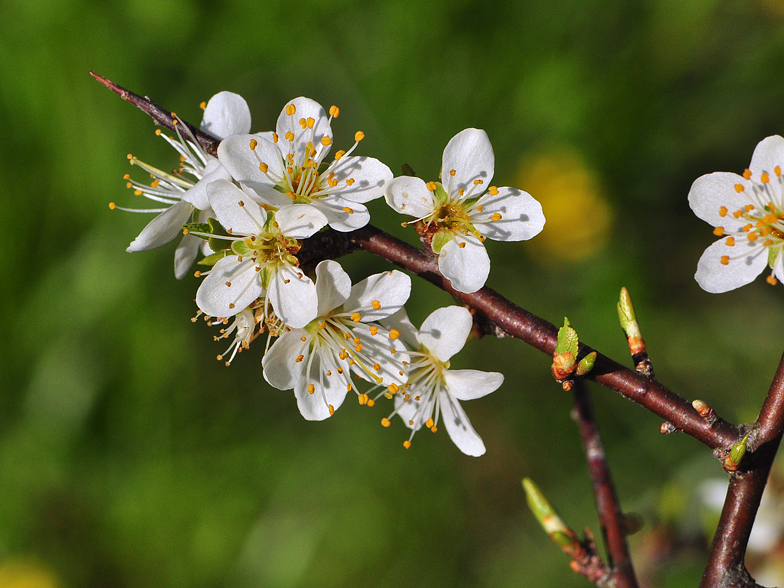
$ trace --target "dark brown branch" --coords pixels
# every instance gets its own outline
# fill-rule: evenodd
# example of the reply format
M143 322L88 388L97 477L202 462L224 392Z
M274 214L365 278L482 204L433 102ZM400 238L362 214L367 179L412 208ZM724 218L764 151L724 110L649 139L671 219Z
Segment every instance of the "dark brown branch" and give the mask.
M124 100L130 103L146 113L153 119L155 123L176 132L175 120L187 126L190 131L199 142L201 146L208 154L216 156L220 140L184 121L170 112L153 102L147 97L140 96L91 71L91 75L102 84L117 94Z
M784 431L784 355L782 357L774 379L749 439L749 451L744 457L737 472L731 474L728 491L719 522L711 547L710 554L701 583L699 588L727 588L731 587L754 588L759 586L748 573L744 564L746 548L767 481L769 473Z
M609 585L619 588L638 588L626 539L624 518L611 476L607 459L595 421L589 395L584 382L579 379L574 382L573 390L575 399L575 407L573 415L579 427L590 475L592 480L594 496L604 539L608 554L608 565L611 570Z

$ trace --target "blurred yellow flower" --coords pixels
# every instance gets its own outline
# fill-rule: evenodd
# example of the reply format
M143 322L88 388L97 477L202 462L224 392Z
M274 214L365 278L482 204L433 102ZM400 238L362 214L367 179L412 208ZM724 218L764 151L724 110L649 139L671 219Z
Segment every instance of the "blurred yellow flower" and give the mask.
M577 262L590 258L608 242L611 232L613 217L613 211L605 196L601 191L594 173L588 167L579 153L570 148L561 147L523 160L520 165L517 185L523 186L541 203L547 223L537 238L526 243L526 248L533 252L532 257L547 265L560 261Z

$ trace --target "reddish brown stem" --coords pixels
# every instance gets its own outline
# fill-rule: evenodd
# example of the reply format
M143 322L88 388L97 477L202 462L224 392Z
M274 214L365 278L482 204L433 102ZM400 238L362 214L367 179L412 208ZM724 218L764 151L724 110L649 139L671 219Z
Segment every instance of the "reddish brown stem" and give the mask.
M745 552L771 467L779 446L784 430L784 355L782 357L774 379L749 439L749 448L737 472L731 474L728 491L719 522L711 547L710 554L701 583L699 588L727 588L731 587L750 588L758 587L745 568Z
M611 476L607 459L595 420L589 394L583 381L576 380L572 389L575 397L574 417L579 427L588 466L593 485L594 496L604 539L608 554L608 564L611 571L607 585L616 588L638 588L626 540L624 518Z

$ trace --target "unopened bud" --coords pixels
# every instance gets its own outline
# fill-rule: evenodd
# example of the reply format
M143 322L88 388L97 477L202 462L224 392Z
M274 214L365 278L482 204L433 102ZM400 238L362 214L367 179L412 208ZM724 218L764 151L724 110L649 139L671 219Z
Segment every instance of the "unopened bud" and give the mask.
M742 440L733 445L729 453L723 463L725 470L730 471L735 471L739 466L746 452L749 433L747 433Z
M526 495L526 499L529 507L543 529L562 550L571 556L583 549L575 532L568 527L532 480L528 478L523 478L522 483Z
M594 351L585 356L578 364L576 371L576 376L582 376L586 374L592 370L595 364L598 354Z

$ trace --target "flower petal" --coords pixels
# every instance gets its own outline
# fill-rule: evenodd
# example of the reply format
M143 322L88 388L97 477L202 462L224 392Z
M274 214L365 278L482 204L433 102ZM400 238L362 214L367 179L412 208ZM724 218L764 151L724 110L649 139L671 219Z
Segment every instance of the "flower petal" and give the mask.
M387 185L385 199L389 206L399 213L408 215L417 218L422 218L432 213L435 207L432 192L428 190L424 181L420 178L408 176L401 176L390 181Z
M291 266L283 265L278 268L269 285L268 297L276 314L284 324L292 328L302 328L317 317L318 301L316 288L312 281L300 270Z
M457 400L451 397L446 393L441 393L440 402L441 416L448 433L455 444L464 454L477 457L483 455L486 450L482 440L473 428L467 416Z
M437 309L424 320L418 334L418 341L442 362L447 362L451 357L462 349L470 333L473 322L471 314L466 308L457 306L450 306Z
M232 177L222 165L219 160L215 158L211 158L208 162L203 177L191 188L182 195L182 200L189 202L196 208L200 210L204 210L210 207L206 188L208 184L219 179L231 181Z
M222 226L229 231L238 235L255 235L261 233L267 218L266 211L262 208L247 194L226 180L217 180L206 186L210 204Z
M538 234L544 228L545 218L540 203L529 194L516 188L504 187L498 189L498 194L494 195L487 193L476 202L477 206L482 206L482 212L472 216L472 219L484 220L487 222L475 224L477 228L483 236L498 241L516 241L527 240ZM491 220L494 214L500 215L500 220Z
M219 139L223 139L231 135L249 133L251 126L251 114L247 102L240 95L227 91L223 91L212 97L206 105L202 123L200 129Z
M726 238L714 243L706 249L699 261L695 279L704 290L713 293L722 293L735 289L751 282L763 271L767 264L767 248L755 246L747 241L738 241L736 245L732 247L726 246ZM739 257L744 250L748 250L748 255L735 259L730 259L729 264L721 264L722 256Z
M503 374L496 372L489 372L468 369L464 370L446 370L444 373L444 379L450 394L460 400L471 400L480 398L496 390L503 384L504 378Z
M752 179L759 182L762 173L767 172L772 180L775 175L775 169L778 165L780 169L784 168L784 140L781 136L775 135L763 139L756 147L753 154L749 168L752 173Z
M152 249L166 244L182 233L182 226L190 220L194 207L188 202L180 201L150 221L129 246L126 250L130 252L135 252Z
M363 322L372 322L388 317L402 308L409 297L411 289L411 280L409 276L397 270L393 270L370 276L353 286L349 297L344 304L344 309L348 312L359 311ZM378 306L377 310L374 306Z
M283 178L284 171L282 156L277 146L272 142L265 138L266 134L244 134L230 136L223 140L218 147L218 159L235 180L239 182L251 181L271 186L275 184L277 179ZM267 172L262 172L260 168L261 163L267 164ZM256 149L251 149L251 141L256 141Z
M203 242L203 240L192 235L184 235L175 252L175 278L182 279L189 271L198 254L200 246Z
M199 308L207 315L221 318L233 316L246 308L264 292L254 262L238 262L238 256L228 256L218 261L202 283L197 292L196 301Z
M355 157L349 156L341 159L327 171L335 174L335 178L338 182L338 189L334 193L353 202L365 203L383 196L387 185L393 178L391 170L384 164L377 159L366 157ZM345 184L346 180L353 180L350 185Z
M293 389L299 382L304 381L304 372L309 352L310 335L303 329L294 329L283 333L278 337L262 359L263 373L265 380L274 387L281 390ZM301 354L305 360L296 361Z
M324 316L330 311L342 305L348 298L351 292L351 281L349 276L338 262L331 260L326 260L319 263L316 269L316 286L318 298L318 316Z
M385 319L379 321L387 330L396 329L400 334L400 339L412 348L419 348L419 342L417 338L417 330L411 322L404 307L399 310Z
M452 240L442 247L439 257L439 269L442 274L449 279L453 288L464 293L472 293L477 291L484 285L489 274L490 266L490 261L484 246L480 241L471 235L465 235L455 234Z
M363 227L368 224L370 217L368 210L363 204L347 200L339 196L331 196L329 197L311 201L311 205L315 207L325 215L331 228L341 232L349 232Z
M316 158L323 158L329 150L332 138L332 132L329 120L325 111L321 105L308 98L300 97L290 101L280 114L276 126L276 131L279 137L278 145L284 156L290 153L295 154L294 167L302 166L309 150L308 143L312 143L318 154ZM286 111L289 106L294 106L296 111L292 116L287 115ZM293 134L293 141L289 141L286 136L289 131ZM302 121L309 122L308 119L313 119L312 127L307 124L303 125ZM325 137L329 139L329 143L325 146L322 141Z
M275 219L282 234L291 238L302 239L310 237L323 227L327 225L328 221L327 217L315 207L307 204L298 204L283 207L275 213Z
M470 195L472 190L476 191L474 182L478 180L482 181L478 194L490 186L494 172L494 155L491 143L485 131L473 128L468 128L455 135L449 142L444 150L442 164L442 183L450 196L454 196L460 189L465 190L466 195ZM450 175L451 170L455 170L455 176Z
M688 197L689 205L697 217L716 227L721 225L728 231L735 231L748 222L742 217L736 218L732 213L750 203L749 197L745 194L746 190L752 191L752 183L737 174L726 172L716 172L702 176L693 182ZM739 193L735 186L740 186L744 189Z

